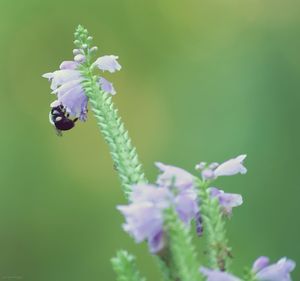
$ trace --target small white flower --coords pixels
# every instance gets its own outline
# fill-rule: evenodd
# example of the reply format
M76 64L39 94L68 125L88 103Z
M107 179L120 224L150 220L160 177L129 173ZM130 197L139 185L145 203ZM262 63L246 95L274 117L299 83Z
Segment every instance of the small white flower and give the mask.
M248 171L247 170L243 165L243 162L246 157L246 155L244 154L229 160L219 165L214 171L215 177L224 176L229 176L234 175L240 173L240 174L244 174Z
M92 67L96 66L97 67L101 70L104 71L108 71L111 73L115 73L113 72L117 71L121 70L121 65L117 62L118 56L112 55L106 55L100 57L93 63Z

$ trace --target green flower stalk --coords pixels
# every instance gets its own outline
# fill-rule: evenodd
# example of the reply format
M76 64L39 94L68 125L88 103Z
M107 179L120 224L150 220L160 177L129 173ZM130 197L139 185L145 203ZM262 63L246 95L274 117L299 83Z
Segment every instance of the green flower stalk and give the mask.
M136 258L132 255L122 250L123 251L118 251L117 255L111 260L113 267L114 270L117 275L117 281L145 281L147 280L143 277L142 277L136 266Z
M226 231L225 226L224 215L221 210L219 202L217 198L212 198L210 195L210 191L208 188L209 182L202 181L198 180L199 188L199 195L201 202L201 214L203 222L203 227L205 231L205 235L207 240L207 252L209 264L209 267L223 271L227 270L229 267L231 255L231 249L228 245L228 240L226 236Z
M136 151L132 144L128 134L117 112L112 103L112 97L97 88L95 79L88 74L85 76L87 80L84 84L84 88L92 106L92 110L96 118L97 122L106 141L109 146L111 155L114 162L114 166L119 175L123 189L127 198L131 191L131 188L133 184L144 182L146 181L144 174L142 171L142 166L139 161Z
M95 68L95 64L91 64L91 59L92 53L90 48L91 40L86 29L79 25L75 33L75 40L74 42L78 48L84 51L84 55L86 59L85 63L81 65L80 71L84 79L82 83L86 96L88 97L98 124L106 141L109 146L115 169L116 169L119 175L123 189L127 198L131 190L131 186L134 184L144 182L146 181L144 173L142 171L142 166L139 161L135 148L132 143L127 131L112 102L112 96L99 88L99 76L93 75L93 71Z
M188 228L180 221L175 211L171 207L165 211L165 222L167 230L171 257L170 259L175 267L180 280L185 281L202 281L204 280L199 273L199 264L197 258L196 252L194 246L192 242L192 238Z

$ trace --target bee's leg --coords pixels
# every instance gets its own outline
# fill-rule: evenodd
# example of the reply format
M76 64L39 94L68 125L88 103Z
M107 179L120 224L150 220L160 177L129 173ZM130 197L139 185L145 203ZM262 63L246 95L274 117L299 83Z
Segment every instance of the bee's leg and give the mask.
M63 136L62 131L56 128L55 129L56 135L60 137L62 137Z
M78 122L78 118L74 118L76 119L73 119L74 124L77 120Z

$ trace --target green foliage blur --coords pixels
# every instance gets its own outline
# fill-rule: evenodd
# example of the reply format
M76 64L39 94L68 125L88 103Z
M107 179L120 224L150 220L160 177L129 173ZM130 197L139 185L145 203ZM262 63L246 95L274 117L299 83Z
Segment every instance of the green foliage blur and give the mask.
M138 245L120 229L123 219L116 209L115 205L125 203L108 151L91 113L87 122L79 124L61 138L56 136L48 121L49 103L55 99L50 94L49 83L40 75L57 69L61 61L72 59L74 29L79 23L85 26L94 37L100 55L109 54L119 55L123 70L116 74L105 74L106 78L113 81L118 93L114 100L138 150L148 177L153 180L158 172L152 163L159 161L183 167L192 172L195 164L201 161L222 161L242 153L248 153L246 164L249 170L247 175L220 179L217 184L226 191L242 193L245 205L234 210L233 218L228 222L228 232L233 249L235 273L240 273L259 255L269 255L274 261L285 255L300 263L300 235L299 141L300 11L300 2L292 0L244 0L185 0L94 0L76 1L0 0L0 123L1 127L0 150L0 279L15 279L33 281L77 281L116 280L109 261L121 247L138 256L138 267L151 280L158 280L159 274L153 259L148 253L146 244ZM292 277L299 281L300 272L297 268ZM195 239L201 250L202 239Z

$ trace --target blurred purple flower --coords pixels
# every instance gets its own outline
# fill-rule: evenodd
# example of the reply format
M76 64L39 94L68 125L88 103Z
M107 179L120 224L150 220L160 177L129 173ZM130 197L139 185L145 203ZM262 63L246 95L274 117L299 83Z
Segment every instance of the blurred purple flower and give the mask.
M225 215L231 215L232 211L232 208L235 207L242 205L243 201L242 196L238 194L226 193L224 191L214 187L212 187L208 189L212 198L218 198L221 208Z
M112 95L115 95L116 93L115 88L114 90L113 84L105 79L106 78L100 77L99 82L99 84L101 88L103 91Z
M258 258L257 258L254 263L252 267L252 271L256 273L270 264L268 263L270 262L268 257L262 256Z
M195 177L193 175L186 171L180 168L173 166L164 164L160 162L156 162L155 164L159 169L162 173L158 176L157 180L157 184L159 185L166 186L175 186L178 188L182 189L189 188L194 186Z
M165 245L165 237L163 227L164 211L166 208L173 207L176 211L180 219L187 225L194 219L199 211L197 203L197 194L190 182L187 186L184 180L189 173L179 168L159 163L159 167L164 169L163 180L159 174L158 181L159 185L141 184L133 186L132 192L130 195L130 204L125 206L119 206L117 207L125 217L126 222L123 226L124 230L130 234L138 244L147 239L149 247L151 253L156 253L163 249ZM169 179L171 179L171 186Z
M214 162L209 165L208 165L204 162L199 163L195 168L200 171L201 171L202 177L205 180L211 180L215 179L220 176L228 176L235 175L239 173L244 175L247 171L247 170L243 165L243 161L245 160L246 156L247 155L241 155L237 157L224 162L225 163L219 164L215 162Z
M243 281L237 277L236 277L231 274L217 270L212 270L201 266L200 271L205 277L207 277L206 281Z
M291 281L290 272L292 272L294 269L296 265L294 261L286 258L285 257L280 259L277 263L269 265L269 259L266 257L259 257L254 263L252 270L256 275L255 276L258 281Z
M163 210L170 206L169 199L168 199L171 195L167 189L157 188L156 186L144 184L133 186L130 200L132 203L126 206L117 206L118 210L125 216L126 223L123 225L123 229L131 235L135 240L137 244L145 240L148 241L149 248L152 253L156 253L162 249L164 245L163 222Z
M244 174L248 171L247 170L243 165L243 162L246 157L246 155L241 155L237 157L229 160L219 165L214 171L214 173L216 177L223 176L229 176L234 175L240 173L240 174Z

